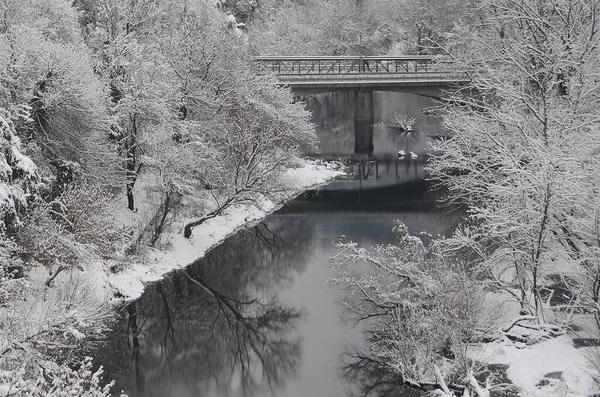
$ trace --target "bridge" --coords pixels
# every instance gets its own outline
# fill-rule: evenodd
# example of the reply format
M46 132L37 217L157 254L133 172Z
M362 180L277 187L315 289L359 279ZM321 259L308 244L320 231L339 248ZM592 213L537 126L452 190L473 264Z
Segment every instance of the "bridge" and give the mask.
M386 56L380 57L370 56L366 57L352 56L321 57L307 56L298 57L292 56L267 56L255 57L258 74L274 73L282 85L290 86L295 93L306 92L313 93L346 90L375 91L409 91L419 89L433 88L434 90L458 84L463 84L469 81L467 75L463 72L456 70L452 61L440 56Z
M374 91L396 91L436 98L440 98L442 90L466 84L470 81L466 72L457 69L455 64L448 58L436 56L384 56L380 57L342 56L328 57L306 56L263 56L254 58L258 74L275 74L280 85L290 87L296 97L300 97L337 91L352 91L354 98L354 110L347 115L354 118L355 146L354 153L358 155L371 155L373 151Z

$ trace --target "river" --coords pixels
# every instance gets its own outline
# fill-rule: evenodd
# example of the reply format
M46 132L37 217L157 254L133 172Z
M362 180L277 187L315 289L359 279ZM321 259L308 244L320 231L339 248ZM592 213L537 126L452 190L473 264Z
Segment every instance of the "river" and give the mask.
M447 234L454 224L453 217L439 213L419 173L419 163L402 161L398 172L398 162L389 162L379 170L381 175L370 175L374 185L365 185L369 179L350 179L337 187L307 194L261 222L251 226L224 241L186 269L169 275L163 281L150 285L139 299L124 307L103 348L97 353L97 360L106 367L106 378L116 380L115 390L124 390L130 397L295 397L318 396L336 397L356 395L365 385L343 376L343 353L361 345L361 331L344 323L338 302L342 292L328 287L325 282L334 275L328 258L334 253L336 240L352 240L363 246L394 242L392 229L397 220L405 223L411 231L440 235ZM416 177L407 179L407 173Z
M335 248L333 243L342 239L355 241L364 246L394 241L392 227L398 219L414 231L426 231L433 234L446 234L453 221L433 210L407 210L401 206L357 211L331 211L318 200L295 202L256 225L229 238L185 271L176 272L159 283L150 285L140 299L129 306L109 336L109 348L100 359L108 369L107 375L116 378L118 389L124 389L131 397L246 396L302 397L307 396L348 396L357 387L341 377L340 359L343 352L353 344L360 344L360 331L343 324L336 301L341 293L326 286L326 282L333 274L328 259Z

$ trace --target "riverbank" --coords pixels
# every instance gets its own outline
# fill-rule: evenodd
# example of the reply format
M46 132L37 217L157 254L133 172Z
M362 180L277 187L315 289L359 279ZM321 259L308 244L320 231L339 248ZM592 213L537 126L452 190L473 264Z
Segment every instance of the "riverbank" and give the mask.
M289 189L285 192L279 194L275 200L262 199L257 205L238 205L230 208L221 215L207 221L194 229L191 238L184 238L180 230L175 230L167 237L168 243L168 249L147 249L144 255L143 261L133 263L117 273L108 272L104 268L104 281L111 289L118 300L123 301L136 299L143 293L145 284L159 280L172 271L186 267L194 261L204 256L206 252L242 228L261 220L271 213L275 211L288 201L296 197L305 191L317 188L344 174L339 163L326 163L306 159L300 167L288 170L285 176L285 181Z
M115 305L139 297L148 283L159 280L173 270L183 268L192 263L233 233L251 223L259 221L305 190L315 188L343 174L340 164L302 161L296 167L287 171L284 176L286 189L271 200L262 200L254 205L231 207L221 215L195 228L191 239L184 239L180 225L174 225L165 233L161 249L144 248L141 254L129 257L122 253L116 253L116 259L101 258L92 252L86 253L87 260L70 269L62 269L49 283L50 270L41 264L28 268L25 277L12 280L0 279L0 299L4 293L27 298L11 300L11 305L0 306L0 331L3 360L0 370L0 392L5 389L11 392L28 390L35 395L54 395L46 393L48 387L39 374L39 351L47 352L49 358L44 360L44 370L80 377L92 375L86 366L79 375L72 375L72 352L78 352L77 356L89 354L95 344L104 339L98 337L109 330L116 314ZM131 220L140 216L140 211L131 214L116 211L113 215L124 224L136 225ZM86 386L91 390L98 385L85 377ZM102 395L109 395L105 387ZM93 375L99 380L100 373ZM31 345L37 349L24 348Z

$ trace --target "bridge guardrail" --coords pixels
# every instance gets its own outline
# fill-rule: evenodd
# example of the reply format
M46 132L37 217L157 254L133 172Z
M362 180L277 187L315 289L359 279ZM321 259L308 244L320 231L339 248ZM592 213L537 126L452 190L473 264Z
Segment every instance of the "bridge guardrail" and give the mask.
M385 57L365 57L353 56L331 57L292 57L264 56L255 58L259 73L274 73L279 76L288 75L339 75L362 74L386 74L427 72L432 70L440 72L440 66L451 64L446 58L430 56L407 56Z

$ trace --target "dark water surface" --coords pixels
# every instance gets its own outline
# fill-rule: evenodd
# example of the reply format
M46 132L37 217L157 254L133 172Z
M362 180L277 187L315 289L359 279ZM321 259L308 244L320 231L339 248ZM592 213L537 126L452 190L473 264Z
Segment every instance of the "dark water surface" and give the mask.
M318 201L300 202L269 217L263 222L231 237L185 271L176 272L160 283L149 286L141 298L123 311L123 316L110 335L108 350L100 353L98 359L107 369L107 378L116 378L118 391L122 389L132 397L245 396L292 396L352 396L356 386L341 378L340 355L352 345L360 343L360 331L342 324L337 300L340 292L327 287L325 283L333 274L328 260L334 249L333 243L344 236L365 246L394 241L392 228L397 219L403 222L413 231L426 231L433 234L445 234L452 221L433 210L410 211L400 207L365 211L332 210Z

